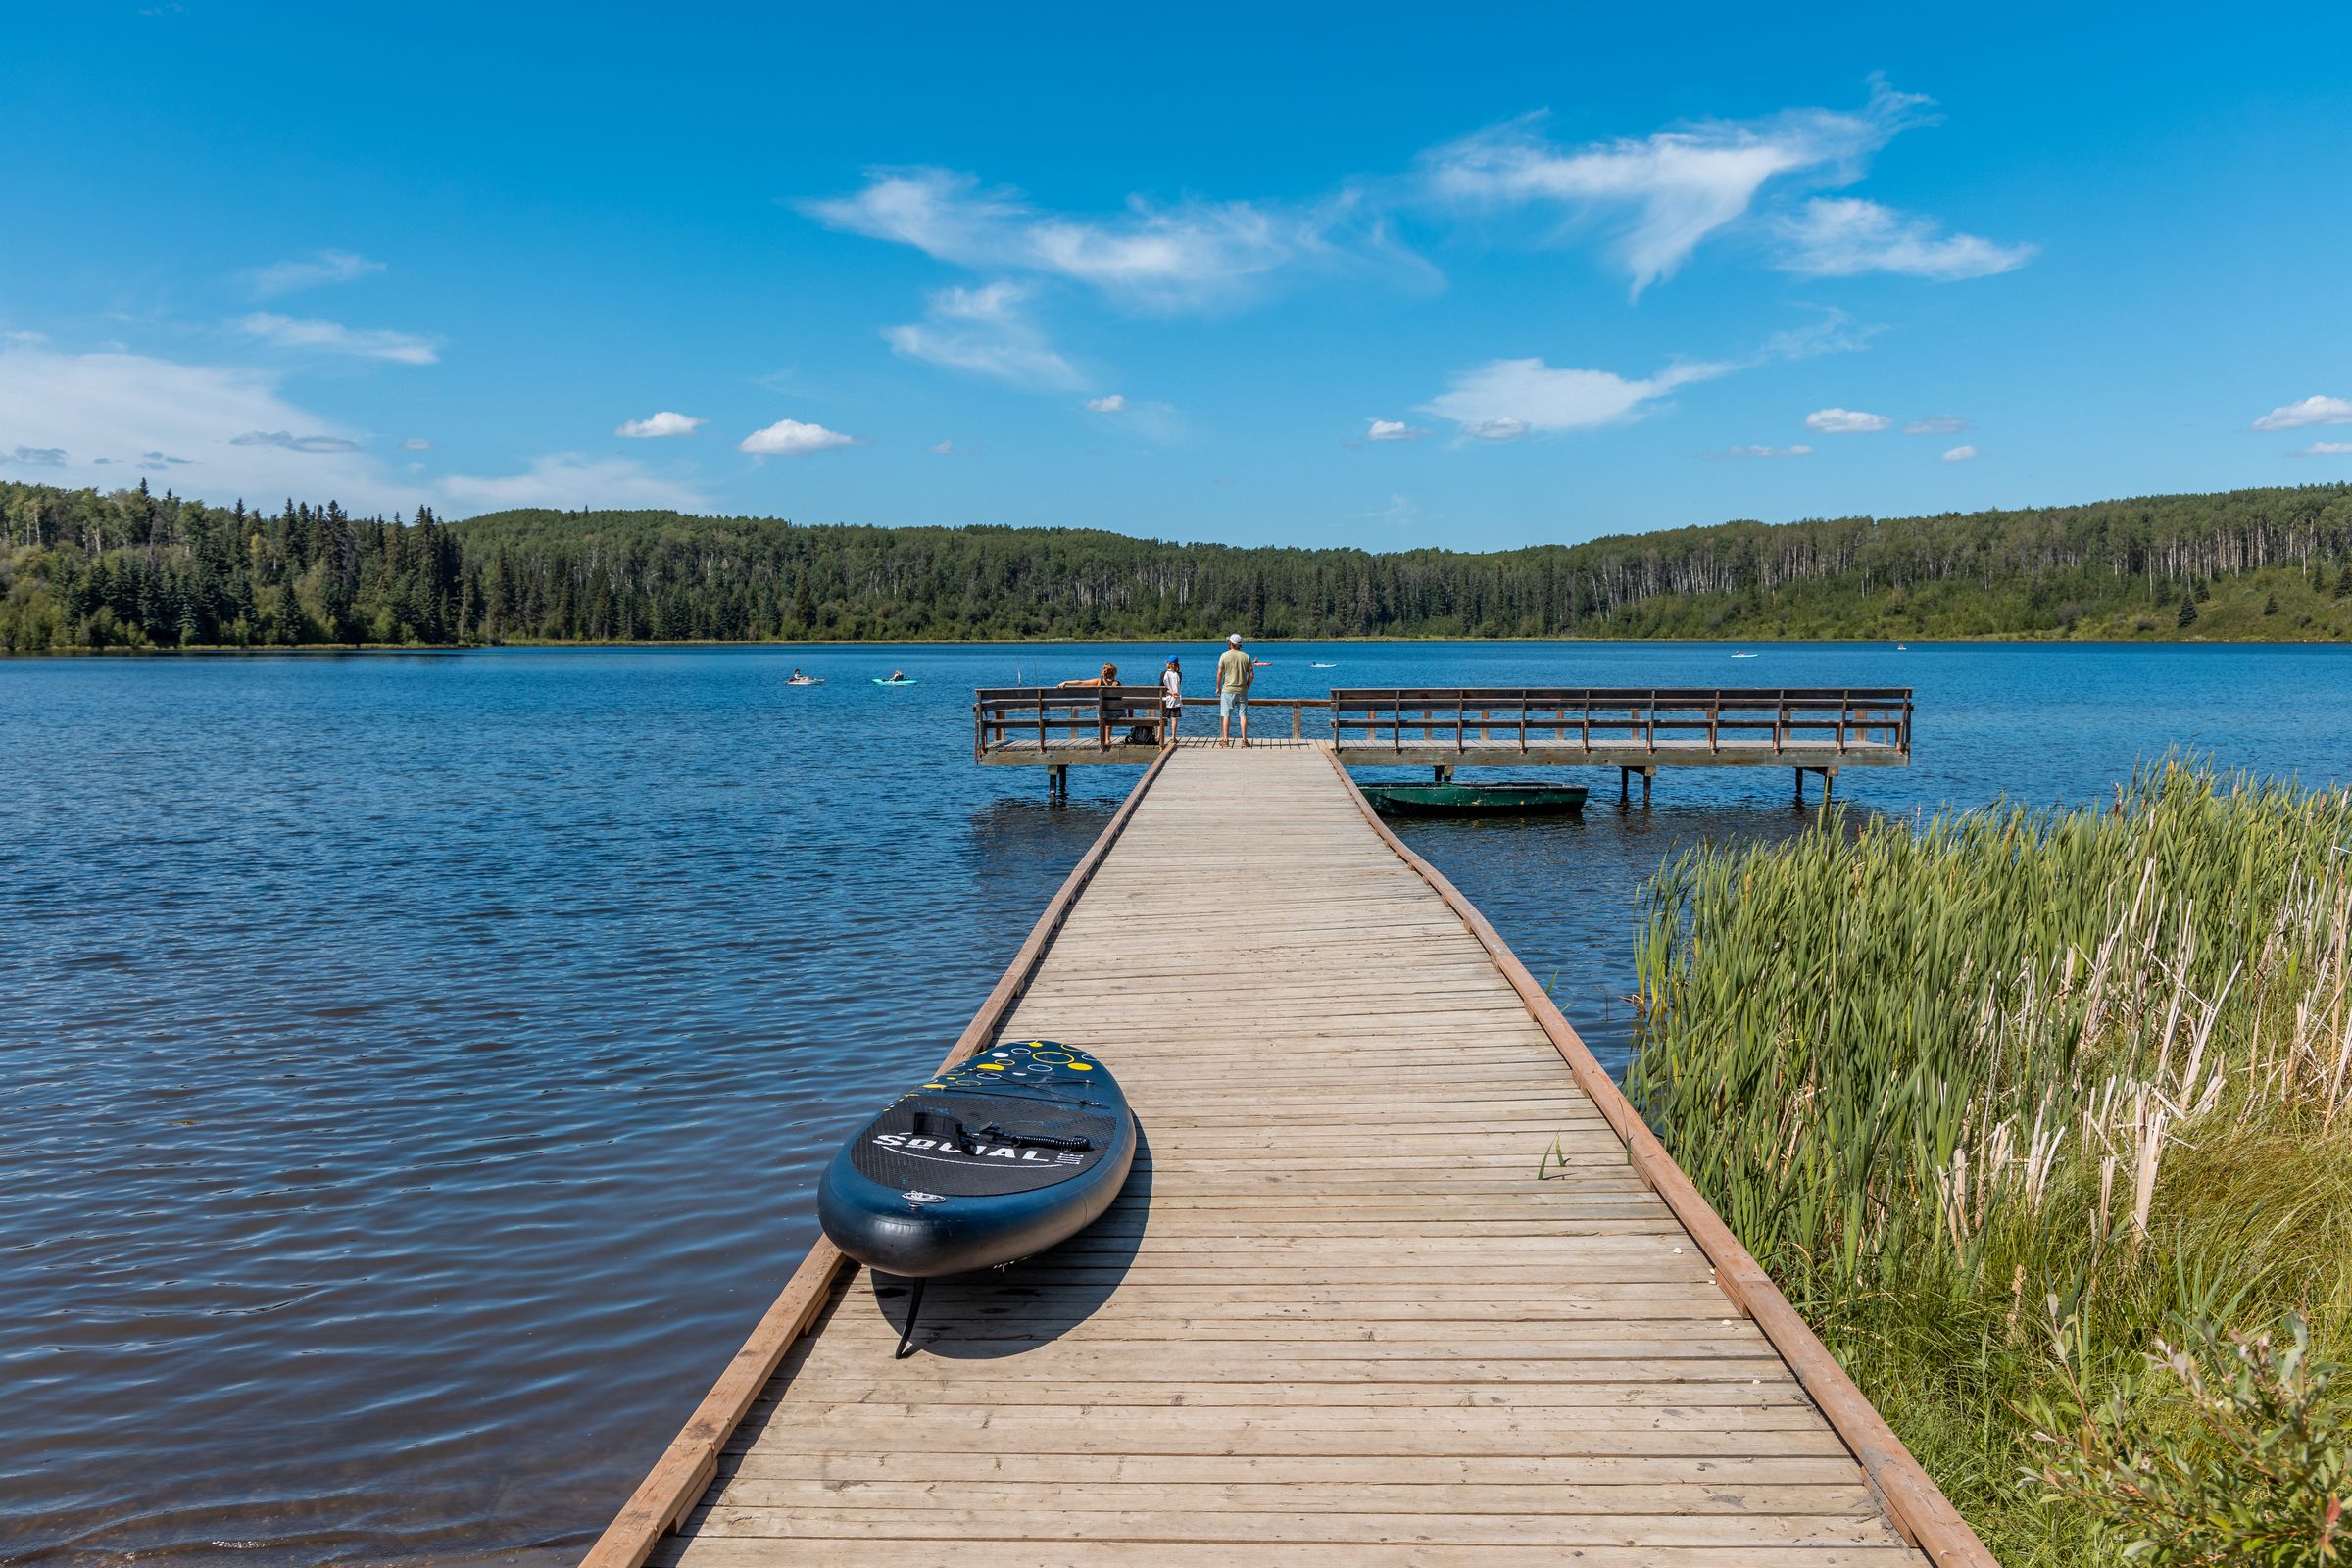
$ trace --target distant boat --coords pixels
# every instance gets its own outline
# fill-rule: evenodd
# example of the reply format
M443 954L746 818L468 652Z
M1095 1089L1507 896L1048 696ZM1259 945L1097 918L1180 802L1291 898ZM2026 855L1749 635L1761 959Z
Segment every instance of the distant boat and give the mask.
M887 678L872 678L873 683L879 686L910 686L917 683L913 678L885 679Z
M1309 667L1319 669L1327 669L1337 667L1335 663L1327 662L1312 662Z
M1897 651L1907 651L1907 645L1905 644L1899 643L1895 645Z
M1737 659L1746 659L1758 657L1758 655L1748 652L1734 652L1731 657Z
M786 684L793 686L810 686L825 684L822 678L800 676L789 677Z
M1589 793L1586 787L1528 781L1504 781L1488 783L1364 784L1360 788L1382 813L1409 815L1504 815L1581 811Z

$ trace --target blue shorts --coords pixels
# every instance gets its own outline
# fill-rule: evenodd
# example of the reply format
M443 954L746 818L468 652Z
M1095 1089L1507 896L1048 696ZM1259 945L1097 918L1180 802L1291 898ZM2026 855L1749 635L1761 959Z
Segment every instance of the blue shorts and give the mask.
M1229 722L1235 718L1238 709L1245 725L1247 720L1246 708L1242 707L1247 701L1247 691L1228 691L1219 694L1219 708L1222 720Z

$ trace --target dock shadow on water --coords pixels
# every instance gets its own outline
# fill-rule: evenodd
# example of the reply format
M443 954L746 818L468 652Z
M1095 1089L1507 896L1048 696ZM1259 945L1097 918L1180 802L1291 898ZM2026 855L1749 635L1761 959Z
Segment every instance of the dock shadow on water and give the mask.
M1139 1121L1136 1160L1118 1198L1091 1226L1048 1250L1004 1267L934 1279L926 1287L911 1347L912 1352L958 1360L989 1360L1016 1356L1059 1339L1086 1323L1112 1298L1134 1262L1149 1225L1152 1176L1150 1140ZM894 1337L904 1333L912 1291L910 1281L875 1272L870 1297L854 1287L841 1310L877 1310Z

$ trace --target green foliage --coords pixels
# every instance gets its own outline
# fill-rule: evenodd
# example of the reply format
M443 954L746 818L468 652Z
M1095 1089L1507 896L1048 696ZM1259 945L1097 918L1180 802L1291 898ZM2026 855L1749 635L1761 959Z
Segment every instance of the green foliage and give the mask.
M2067 1368L2099 1409L2120 1392L2143 1428L2182 1419L2139 1372L2150 1340L2193 1318L2243 1329L2300 1313L2325 1357L2352 1360L2352 891L2339 846L2352 842L2352 793L2307 794L2169 765L2143 771L2109 810L1984 810L1916 823L1827 817L1818 831L1770 849L1700 848L1666 867L1651 889L1638 956L1645 1025L1627 1087L1677 1157L2009 1568L2118 1560L2096 1514L2072 1494L2044 1502L2016 1479L2045 1462L2027 1412L2063 1395ZM2053 1298L2074 1358L2055 1366L2034 1330L2034 1303Z
M2183 595L2176 619L2178 628L2185 629L2196 623L2199 613L2194 597L2189 595Z
M2046 1458L2031 1477L2056 1501L2081 1510L2124 1559L2165 1568L2230 1568L2235 1565L2312 1568L2344 1561L2352 1528L2344 1513L2352 1492L2352 1428L2346 1425L2342 1398L2329 1399L2330 1386L2343 1369L2311 1358L2309 1331L2300 1314L2289 1313L2279 1335L2225 1335L2206 1319L2184 1320L2178 1348L2161 1341L2147 1358L2152 1393L2122 1378L2102 1400L2089 1393L2080 1367L2093 1352L2082 1341L2080 1318L2067 1318L2053 1330L2054 1391L2035 1397L2032 1411Z
M0 484L0 649L366 642L1201 638L1241 629L1271 637L2123 637L2179 633L2157 608L2192 591L2206 597L2199 637L2262 637L2265 594L2290 594L2298 636L2352 635L2352 609L2313 590L2312 569L2352 558L2352 486L2325 485L1902 519L1841 518L1773 526L1745 521L1485 554L1424 549L1396 553L1173 544L1085 529L801 526L783 520L649 512L507 512L453 524L352 519L331 502L264 515L163 497Z

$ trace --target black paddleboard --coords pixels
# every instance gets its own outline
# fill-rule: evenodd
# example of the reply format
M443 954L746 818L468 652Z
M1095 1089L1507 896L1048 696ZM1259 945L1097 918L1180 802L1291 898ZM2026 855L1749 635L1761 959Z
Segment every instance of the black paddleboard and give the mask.
M844 1253L877 1270L917 1280L1009 1263L1064 1240L1099 1217L1124 1186L1138 1144L1132 1113L1112 1075L1092 1054L1057 1043L1032 1040L988 1050L907 1093L852 1138L836 1154L819 1183L818 1211L824 1232Z

